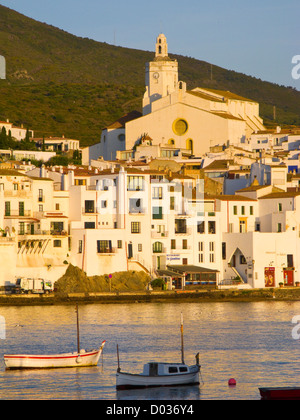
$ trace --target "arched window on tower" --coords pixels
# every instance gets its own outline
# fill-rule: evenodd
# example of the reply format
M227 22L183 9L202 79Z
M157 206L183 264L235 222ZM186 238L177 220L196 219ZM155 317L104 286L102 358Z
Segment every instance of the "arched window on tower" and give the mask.
M162 52L162 48L163 47L159 46L159 54L163 53Z
M192 139L188 139L186 145L187 149L190 150L191 154L193 154L193 141Z

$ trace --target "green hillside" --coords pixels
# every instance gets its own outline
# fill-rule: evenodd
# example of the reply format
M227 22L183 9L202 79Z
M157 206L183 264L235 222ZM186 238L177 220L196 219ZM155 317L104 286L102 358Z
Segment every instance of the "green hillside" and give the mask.
M127 112L134 109L141 110L142 98L144 91L144 73L145 63L153 59L155 53L118 47L84 38L80 38L49 25L36 21L0 5L0 54L6 57L7 69L7 80L0 80L0 120L10 119L14 124L21 124L35 131L36 136L58 136L63 135L79 139L82 146L96 143L99 139L101 129ZM179 62L180 79L187 82L188 90L198 86L229 90L260 102L261 106L261 115L267 124L289 124L300 125L300 92L294 89L266 82L243 74L213 66L213 80L211 80L211 64L191 58L169 54ZM273 108L275 104L277 121L273 121ZM153 49L156 35L153 33Z

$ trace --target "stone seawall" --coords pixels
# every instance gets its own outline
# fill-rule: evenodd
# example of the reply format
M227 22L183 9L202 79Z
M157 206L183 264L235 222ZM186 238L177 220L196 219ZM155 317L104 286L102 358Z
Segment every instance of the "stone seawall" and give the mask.
M40 295L36 294L26 295L0 295L0 306L17 306L50 305L69 304L80 303L84 304L95 303L109 304L110 303L132 303L165 302L223 302L227 301L234 302L261 301L296 301L300 300L300 288L278 288L274 289L226 290L207 290L185 291L156 291L134 292L102 293L73 293L62 295L53 294L47 295Z

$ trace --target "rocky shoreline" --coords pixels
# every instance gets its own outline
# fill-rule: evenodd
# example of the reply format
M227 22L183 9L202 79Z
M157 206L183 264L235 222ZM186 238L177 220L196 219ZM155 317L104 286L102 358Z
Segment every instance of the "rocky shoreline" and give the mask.
M234 289L222 290L168 291L121 292L101 293L79 293L39 295L0 295L0 306L23 306L46 305L62 305L78 303L85 304L97 303L102 304L118 303L123 304L131 303L178 302L242 302L265 301L300 301L300 288L277 288L275 289L252 289L242 290Z

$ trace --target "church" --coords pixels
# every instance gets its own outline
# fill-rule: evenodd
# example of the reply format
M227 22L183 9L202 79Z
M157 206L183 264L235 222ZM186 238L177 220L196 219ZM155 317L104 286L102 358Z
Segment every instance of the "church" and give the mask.
M239 144L247 141L253 132L265 129L263 122L259 115L259 103L230 92L199 87L189 91L185 82L178 79L178 61L169 57L167 40L164 34L160 34L156 40L155 58L146 64L145 79L146 90L143 99L142 113L134 111L124 116L106 128L102 132L100 143L89 149L89 159L97 159L100 155L105 160L116 160L117 151L128 151L128 157L146 138L151 146L170 147L181 151L188 157L198 157L209 151L210 147L217 145Z

